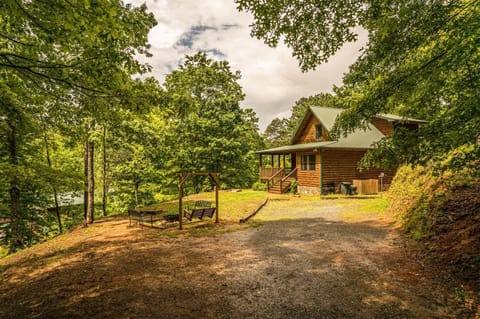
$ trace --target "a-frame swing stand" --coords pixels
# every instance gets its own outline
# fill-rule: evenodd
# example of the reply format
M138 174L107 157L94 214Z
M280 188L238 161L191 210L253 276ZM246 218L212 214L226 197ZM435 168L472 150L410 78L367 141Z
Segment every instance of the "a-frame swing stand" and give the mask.
M215 202L216 206L215 213L215 223L219 223L219 179L220 173L206 172L193 172L189 173L178 173L177 175L179 178L178 188L179 194L179 229L182 229L183 223L183 186L186 182L191 176L209 176L215 186Z

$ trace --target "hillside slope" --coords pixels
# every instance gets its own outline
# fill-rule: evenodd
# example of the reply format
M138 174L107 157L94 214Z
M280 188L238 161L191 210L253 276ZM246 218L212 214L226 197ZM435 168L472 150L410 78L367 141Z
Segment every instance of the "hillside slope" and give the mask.
M459 298L463 299L473 307L478 307L480 288L480 179L465 172L461 174L454 174L450 172L436 175L428 168L418 167L414 169L410 167L404 167L399 170L388 194L390 205L389 209L397 218L405 229L420 245L422 249L422 258L426 261L443 269L447 269L455 276L463 281L464 285L458 289Z

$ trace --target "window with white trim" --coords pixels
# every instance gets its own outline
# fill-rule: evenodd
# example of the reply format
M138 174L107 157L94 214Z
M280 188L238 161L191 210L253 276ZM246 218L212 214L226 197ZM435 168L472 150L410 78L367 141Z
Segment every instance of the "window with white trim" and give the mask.
M316 155L314 154L303 154L305 155L301 155L301 170L304 171L315 171L316 167Z

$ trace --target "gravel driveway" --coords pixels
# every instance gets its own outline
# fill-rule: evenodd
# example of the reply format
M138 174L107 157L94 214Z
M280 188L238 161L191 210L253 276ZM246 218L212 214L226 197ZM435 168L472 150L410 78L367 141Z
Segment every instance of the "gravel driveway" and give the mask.
M275 318L448 318L462 315L452 305L450 285L436 278L431 269L424 268L411 258L398 231L377 214L354 217L356 201L327 200L317 201L271 201L254 219L262 224L258 227L214 236L184 236L174 237L158 236L158 230L150 229L127 228L128 220L115 220L89 228L93 235L60 253L43 258L41 263L23 262L5 266L0 287L0 318Z

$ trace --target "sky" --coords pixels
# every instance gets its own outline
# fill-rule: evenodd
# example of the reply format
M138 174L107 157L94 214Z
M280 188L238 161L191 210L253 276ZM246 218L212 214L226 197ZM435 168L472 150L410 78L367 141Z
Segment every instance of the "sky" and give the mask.
M240 105L245 108L251 108L257 113L261 132L274 118L288 117L295 102L301 98L324 92L331 92L334 85L340 85L344 74L359 55L359 51L366 41L365 36L361 36L359 41L346 45L324 65L319 66L316 70L305 73L301 72L296 59L291 56L291 50L282 43L277 48L270 48L260 40L250 36L250 24L254 21L251 13L238 11L233 0L146 0L148 10L154 14L158 23L149 33L150 51L154 57L141 59L152 66L152 75L163 83L165 75L178 68L185 55L192 55L199 51L205 51L211 59L228 61L233 71L239 70L242 75L240 83L246 96ZM128 0L135 5L143 4L144 0Z

